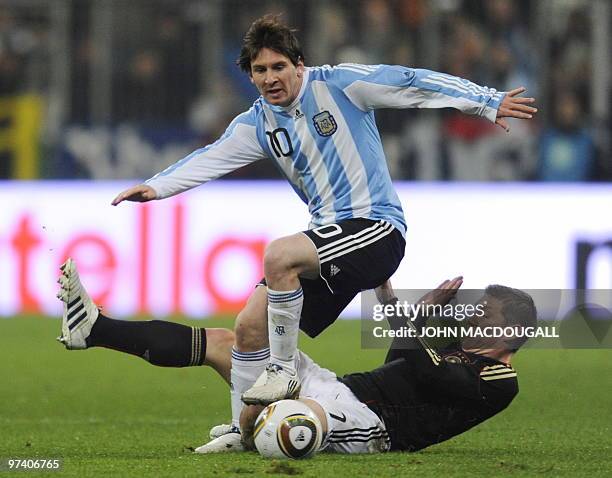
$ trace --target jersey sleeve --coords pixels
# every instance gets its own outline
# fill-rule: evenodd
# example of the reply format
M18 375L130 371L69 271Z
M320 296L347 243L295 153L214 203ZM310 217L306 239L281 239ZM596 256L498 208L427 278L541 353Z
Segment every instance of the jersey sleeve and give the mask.
M356 106L365 111L381 108L454 108L466 113L483 117L495 123L498 109L506 93L491 88L480 86L470 81L454 76L424 69L414 69L402 66L342 64L336 67L335 77L337 82L347 96Z
M255 114L252 109L235 118L228 127L224 134L215 142L203 148L198 149L148 180L144 183L150 186L156 191L158 200L169 197L185 191L204 183L215 179L250 163L267 157L257 138Z

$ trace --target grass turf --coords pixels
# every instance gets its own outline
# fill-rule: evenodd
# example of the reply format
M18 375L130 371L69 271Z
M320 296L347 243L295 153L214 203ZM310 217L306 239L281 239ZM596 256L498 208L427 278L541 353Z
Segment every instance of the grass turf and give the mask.
M205 443L210 426L227 422L229 415L229 395L223 382L208 368L167 369L154 367L137 358L102 349L69 352L53 341L61 326L57 319L19 317L0 321L0 459L31 457L63 458L62 476L301 476L305 477L426 476L610 476L612 469L612 404L609 397L612 381L612 350L526 350L518 354L513 364L519 372L521 393L506 411L465 434L447 442L414 454L394 453L372 456L319 455L313 459L298 462L266 461L254 453L205 456L192 454L189 448ZM339 321L315 341L302 337L300 346L320 363L339 373L373 368L383 359L384 350L360 350L358 321ZM210 320L191 323L209 327L232 326L228 320Z

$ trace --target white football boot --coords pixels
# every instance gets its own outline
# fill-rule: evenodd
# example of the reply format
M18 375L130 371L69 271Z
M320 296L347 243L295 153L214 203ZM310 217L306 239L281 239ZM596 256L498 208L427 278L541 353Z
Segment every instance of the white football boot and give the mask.
M210 429L209 435L210 439L215 439L221 436L236 430L236 429L237 428L230 424L222 424L214 426Z
M297 374L290 374L280 366L276 364L270 363L251 388L242 394L241 399L246 404L253 405L257 404L265 406L276 401L284 399L293 399L297 397L301 388L301 384Z
M217 425L210 430L210 435L211 441L199 447L194 450L195 453L206 454L217 453L240 452L245 450L241 440L241 435L239 429L231 425L226 424L222 425Z
M62 330L62 334L57 340L64 344L67 349L83 349L87 348L86 340L89 336L92 328L98 318L99 310L90 297L81 283L76 267L76 262L70 258L60 267L61 273L58 282L60 285L60 290L57 296L63 303Z

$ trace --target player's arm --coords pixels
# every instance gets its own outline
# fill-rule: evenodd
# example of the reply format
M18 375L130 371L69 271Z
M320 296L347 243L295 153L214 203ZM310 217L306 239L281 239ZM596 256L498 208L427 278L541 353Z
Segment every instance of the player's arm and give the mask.
M480 378L478 372L468 364L447 362L439 354L426 340L419 336L420 332L427 322L428 316L420 315L413 320L402 318L401 322L394 318L390 318L390 324L394 329L407 325L415 331L414 337L399 337L395 338L387 355L385 364L398 359L405 359L411 363L415 378L434 390L447 396L452 396L463 399L478 400L482 399ZM463 277L459 276L450 280L446 280L435 289L429 292L419 299L418 303L425 305L446 305L456 294L463 282ZM385 295L390 295L387 290Z
M411 358L415 355L429 358L438 354L424 339L420 337L420 333L427 321L427 317L423 315L415 317L396 316L387 316L390 328L394 330L398 330L406 326L411 328L414 332L411 337L404 335L394 338L386 357L385 364L399 358ZM419 299L418 303L424 306L431 305L446 305L456 294L463 282L463 276L458 276L453 279L444 281L435 289L429 292ZM395 296L389 281L375 290L379 302L385 304L396 303L398 300Z
M112 201L112 205L117 205L123 201L143 202L170 197L217 178L255 161L267 157L257 138L254 114L252 110L236 117L229 126L225 132L216 142L193 152L142 184L134 186L122 192Z
M405 351L404 358L411 361L416 379L425 384L432 389L447 396L453 396L458 398L474 400L482 400L479 373L469 364L449 362L445 361L434 348L429 345L426 340L417 336L409 340L415 341L410 350ZM425 305L446 305L456 294L463 282L463 276L458 276L451 280L446 280L435 289L429 292L419 299L419 303ZM427 322L428 316L422 315L407 323L419 334ZM394 342L397 348L399 343Z
M367 73L360 76L355 71L350 82L345 81L343 90L352 102L364 111L379 108L455 108L465 113L483 117L508 131L509 127L504 118L531 119L538 110L530 105L536 102L534 98L519 96L527 90L523 87L514 89L508 92L500 92L493 88L484 87L462 78L425 69L414 69L401 66L379 65Z

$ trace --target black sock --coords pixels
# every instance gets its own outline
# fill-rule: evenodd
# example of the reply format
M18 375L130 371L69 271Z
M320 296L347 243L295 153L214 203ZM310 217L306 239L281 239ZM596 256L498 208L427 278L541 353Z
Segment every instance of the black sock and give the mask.
M170 322L157 320L147 321L128 321L111 319L100 314L86 342L89 347L99 346L108 348L138 356L157 366L176 367L197 366L203 364L206 353L206 330L202 328L192 327Z

